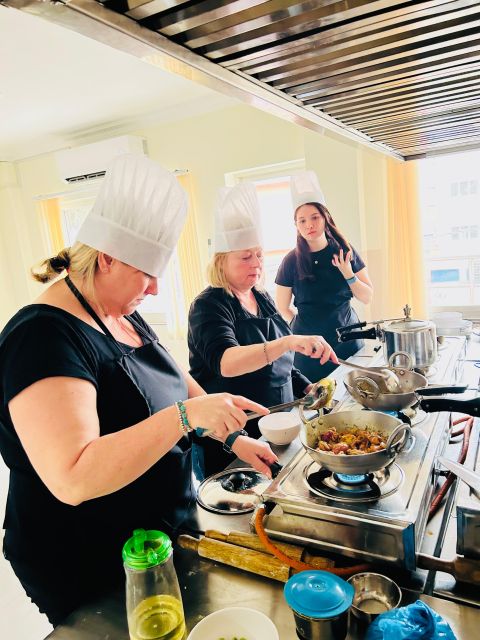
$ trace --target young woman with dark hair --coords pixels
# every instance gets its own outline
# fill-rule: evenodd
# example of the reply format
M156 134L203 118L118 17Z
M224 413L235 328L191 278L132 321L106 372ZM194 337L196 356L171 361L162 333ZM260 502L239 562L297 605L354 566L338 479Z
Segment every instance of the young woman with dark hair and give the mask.
M338 228L324 203L323 195L313 172L299 175L299 180L295 181L296 175L292 179L292 186L295 211L294 218L297 231L297 246L282 261L276 279L276 305L286 321L290 322L293 333L301 335L321 334L333 348L338 357L347 358L362 347L361 340L338 344L336 328L359 321L357 315L350 302L353 297L367 305L373 296L373 287L362 259ZM316 381L325 376L337 366L332 361L322 364L296 352L294 364L309 380ZM310 181L309 189L304 187ZM296 309L291 309L293 301Z

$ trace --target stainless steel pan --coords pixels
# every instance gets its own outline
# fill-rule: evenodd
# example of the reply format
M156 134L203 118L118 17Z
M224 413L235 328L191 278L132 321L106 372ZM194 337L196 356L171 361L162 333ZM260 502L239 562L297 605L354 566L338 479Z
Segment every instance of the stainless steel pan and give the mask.
M304 421L300 434L302 445L315 462L333 472L352 475L369 473L383 469L392 463L411 437L411 427L392 416L378 412L358 410L359 411L340 411L309 420ZM381 431L388 436L386 449L377 452L354 455L337 455L316 449L321 434L334 426L339 433L353 427L357 427L362 429L367 427Z
M352 397L363 406L369 409L384 411L401 411L419 402L423 396L439 395L447 393L463 393L467 387L456 385L429 385L426 377L413 371L402 369L394 369L399 381L400 393L385 393L369 378L359 372L351 371L345 377L344 382L345 386Z

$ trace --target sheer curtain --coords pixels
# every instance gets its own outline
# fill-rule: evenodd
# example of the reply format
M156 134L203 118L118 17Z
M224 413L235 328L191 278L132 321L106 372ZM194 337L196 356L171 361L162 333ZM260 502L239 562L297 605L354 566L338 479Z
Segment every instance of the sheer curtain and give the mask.
M60 200L56 197L43 200L39 202L40 212L48 230L49 249L54 256L65 247L64 240L64 236L62 226Z
M407 302L412 308L412 316L419 318L426 318L426 285L424 269L421 223L419 205L418 170L416 161L401 162L388 157L387 163L388 189L388 229L387 250L388 254L387 299L386 317L397 317L402 315L402 310Z
M174 258L170 261L168 271L168 280L170 292L171 309L167 315L167 326L170 337L177 339L182 339L186 338L188 327L188 310L192 301L205 286L205 282L202 277L197 228L197 217L194 205L190 174L178 175L178 180L187 193L189 205L187 219L178 243Z

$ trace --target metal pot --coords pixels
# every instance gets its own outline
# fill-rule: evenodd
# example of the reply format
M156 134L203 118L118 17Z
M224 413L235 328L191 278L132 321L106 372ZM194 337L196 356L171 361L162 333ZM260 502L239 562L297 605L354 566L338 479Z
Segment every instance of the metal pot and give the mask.
M397 358L399 352L406 352L413 360L413 366L424 370L434 364L437 358L437 341L435 324L427 320L417 320L410 317L411 308L407 304L403 309L405 316L399 319L376 321L372 323L359 323L337 329L338 341L343 342L362 338L371 339L380 339L383 343L384 359L388 362ZM353 331L353 329L361 329L368 324L376 325L364 331Z
M324 468L336 473L356 475L365 474L380 470L390 465L398 454L405 446L411 435L411 427L400 420L392 416L378 412L358 410L356 411L342 411L320 416L311 420L305 420L300 435L301 443L312 459ZM315 449L322 433L331 427L335 427L338 433L353 427L363 428L367 427L380 430L388 436L386 449L380 451L356 455L337 455Z

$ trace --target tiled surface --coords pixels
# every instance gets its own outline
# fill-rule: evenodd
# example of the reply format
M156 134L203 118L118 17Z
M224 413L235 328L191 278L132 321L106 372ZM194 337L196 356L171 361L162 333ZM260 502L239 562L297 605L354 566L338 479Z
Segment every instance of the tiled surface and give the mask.
M8 562L4 558L0 553L0 638L4 640L43 640L50 632L52 628L45 616L40 614L36 606L31 603L13 572ZM8 471L0 457L0 517L2 523L8 486ZM0 544L3 538L3 530L0 530Z

